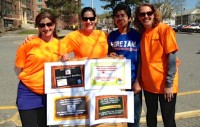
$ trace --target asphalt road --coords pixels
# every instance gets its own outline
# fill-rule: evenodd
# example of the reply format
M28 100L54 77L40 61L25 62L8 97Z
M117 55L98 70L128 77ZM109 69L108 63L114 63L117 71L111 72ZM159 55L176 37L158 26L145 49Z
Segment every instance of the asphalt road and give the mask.
M177 98L176 113L177 127L200 127L200 68L200 34L181 34L177 33L177 40L179 45L179 49L178 56L181 60L181 64L179 70L179 93ZM18 80L13 70L16 49L23 41L26 35L20 36L12 33L5 36L0 37L0 75L1 73L0 80L0 127L20 127L21 125L18 113L15 105L17 88ZM145 103L143 103L143 111L141 121L141 127L146 127L145 116ZM160 109L158 112L158 127L163 127L162 120L160 116ZM61 35L65 35L68 31L62 31Z

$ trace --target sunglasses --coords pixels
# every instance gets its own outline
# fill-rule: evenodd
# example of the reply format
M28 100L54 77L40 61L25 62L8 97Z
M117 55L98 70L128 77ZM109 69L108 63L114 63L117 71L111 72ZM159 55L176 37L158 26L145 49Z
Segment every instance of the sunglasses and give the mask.
M141 17L145 17L146 13L148 16L151 16L155 13L151 11L147 12L143 12L139 13L140 18Z
M94 21L95 19L95 17L82 17L83 22L84 21L89 21L87 20Z
M51 22L47 23L46 24L44 23L40 23L39 22L38 27L43 28L46 26L49 27L53 26L53 23Z

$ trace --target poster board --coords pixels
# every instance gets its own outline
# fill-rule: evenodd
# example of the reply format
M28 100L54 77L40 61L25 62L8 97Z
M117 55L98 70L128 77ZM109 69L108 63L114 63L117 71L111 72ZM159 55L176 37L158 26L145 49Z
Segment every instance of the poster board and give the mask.
M69 126L86 125L90 125L90 126L98 124L107 123L117 123L126 122L133 123L134 121L134 93L130 91L114 91L110 92L106 91L92 90L94 91L86 92L80 92L72 93L68 92L64 93L53 93L47 94L47 124L50 125L62 125Z
M121 89L131 89L131 64L130 60L126 59L90 59L92 60L77 61L59 62L55 62L45 63L45 92L47 95L47 121L48 125L63 125L67 126L86 125L93 125L103 123L107 123L134 122L134 96L133 92L121 91ZM109 102L107 106L105 100ZM93 79L96 79L95 84Z
M72 125L89 125L89 117L90 113L89 108L89 99L88 92L78 92L74 93L68 92L64 92L66 93L53 93L47 94L47 124L50 125L63 125L63 124L67 126L67 125L71 126Z
M45 63L45 93L54 93L58 92L75 91L84 91L84 77L85 61L72 61L68 62L53 62Z
M131 89L131 61L128 59L94 59L86 61L85 66L85 88L86 90L99 89Z
M130 91L117 91L119 92L113 91L102 91L98 93L96 92L92 92L93 95L90 95L91 100L90 103L90 125L92 125L104 123L116 123L125 122L134 123L134 92Z

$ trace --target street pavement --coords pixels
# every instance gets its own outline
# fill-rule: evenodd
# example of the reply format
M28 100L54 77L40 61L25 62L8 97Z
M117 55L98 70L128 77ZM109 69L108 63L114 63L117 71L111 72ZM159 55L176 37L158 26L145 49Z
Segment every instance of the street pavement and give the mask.
M178 54L177 54L181 61L181 64L179 70L179 93L177 99L176 111L176 115L177 127L200 127L200 68L200 33L193 34L181 33L177 33L177 39L179 46L179 50ZM15 104L18 80L13 70L14 61L15 57L15 53L17 48L23 41L27 35L19 35L15 32L9 33L0 37L0 74L1 72L0 81L0 101L1 99L0 108L0 127L21 127L19 116ZM141 127L146 127L145 113L146 109L145 106L145 102L143 100L143 109L141 121ZM159 108L158 113L158 127L164 127ZM58 36L64 36L71 31L65 30L61 30Z

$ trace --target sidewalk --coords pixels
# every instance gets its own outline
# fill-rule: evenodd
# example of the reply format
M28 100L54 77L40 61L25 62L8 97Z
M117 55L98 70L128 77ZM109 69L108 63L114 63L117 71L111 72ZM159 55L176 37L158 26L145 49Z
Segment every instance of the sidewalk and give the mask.
M59 30L61 31L57 32L59 40L60 39L64 37L69 33L73 31L71 30Z
M17 34L21 31L24 31L22 30L15 30L11 31L7 31L7 32L3 34L2 33L0 37L3 36L17 36L15 35L20 36L26 36L29 34ZM59 30L61 31L57 32L59 38L62 38L63 37L70 32L72 32L72 30Z

